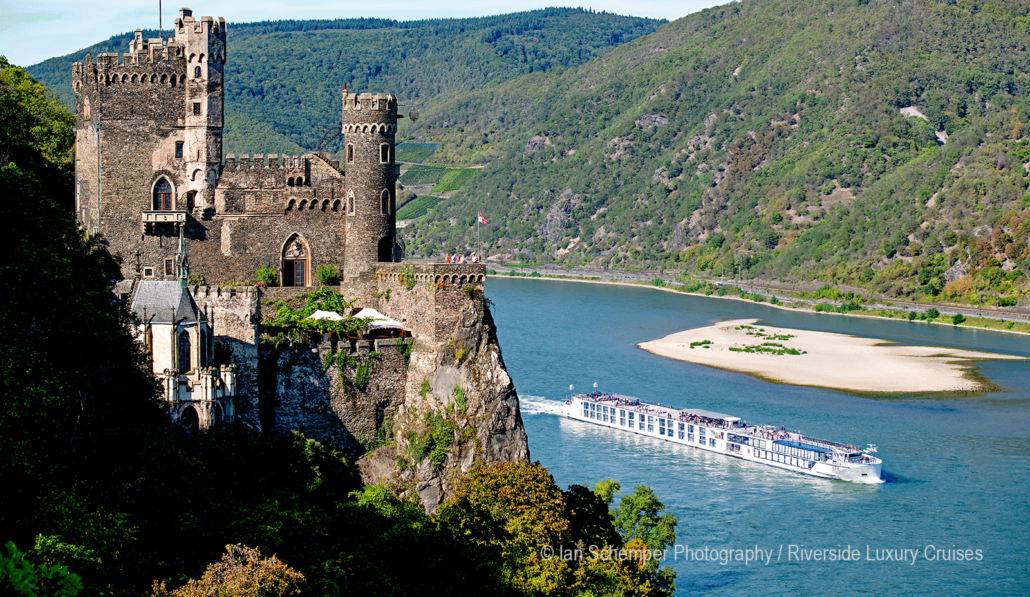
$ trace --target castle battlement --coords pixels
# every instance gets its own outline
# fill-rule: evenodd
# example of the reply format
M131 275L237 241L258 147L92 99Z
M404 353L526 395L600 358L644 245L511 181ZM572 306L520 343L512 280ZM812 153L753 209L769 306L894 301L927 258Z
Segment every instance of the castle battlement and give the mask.
M345 119L348 118L347 113L352 112L359 113L364 111L380 113L369 118L382 118L382 115L392 115L393 119L397 117L398 99L395 94L352 93L345 88L342 93L342 105Z
M275 169L294 170L302 172L309 168L313 154L305 154L297 156L291 156L275 154L243 154L238 156L230 154L225 157L225 162L223 166L223 171L230 171L250 169Z

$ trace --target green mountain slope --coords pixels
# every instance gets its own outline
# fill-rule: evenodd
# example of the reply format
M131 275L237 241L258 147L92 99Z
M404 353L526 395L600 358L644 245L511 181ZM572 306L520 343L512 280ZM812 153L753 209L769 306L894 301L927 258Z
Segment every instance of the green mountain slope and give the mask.
M676 265L786 277L800 275L867 286L899 295L974 297L970 292L1011 294L1026 282L1030 198L1026 193L1030 143L1024 137L1029 120L1028 7L1020 2L936 2L747 0L683 18L581 66L522 78L471 92L426 110L413 133L442 144L428 162L491 162L468 185L405 230L409 252L423 254L466 247L476 210L493 219L481 236L492 254L525 260L618 265Z
M620 16L577 9L552 8L520 13L479 18L412 21L405 22L382 19L229 23L227 44L231 55L226 67L226 110L225 153L299 152L318 148L327 130L339 130L339 95L345 83L352 89L392 92L401 97L405 111L430 107L460 93L495 86L523 75L577 66L623 43L655 31L662 21ZM69 66L88 52L126 51L133 34L123 34L81 51L37 64L27 69L37 79L56 91L68 107L73 106ZM144 37L156 37L157 31L144 31Z

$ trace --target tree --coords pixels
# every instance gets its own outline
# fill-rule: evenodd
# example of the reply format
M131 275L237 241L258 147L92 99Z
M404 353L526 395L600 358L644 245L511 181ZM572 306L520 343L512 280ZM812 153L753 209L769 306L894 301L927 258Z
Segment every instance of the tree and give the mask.
M240 545L226 545L227 551L220 562L210 564L199 581L191 579L184 586L172 591L167 590L164 582L159 583L155 582L151 592L152 597L281 597L300 594L300 587L305 580L304 576L277 559L274 555L269 558L262 558L258 550Z
M626 543L637 538L650 549L656 551L663 550L673 545L675 538L676 517L670 513L665 512L665 508L651 488L643 485L637 485L633 493L622 498L614 514L615 527Z
M14 543L9 541L0 552L0 595L16 597L71 597L78 594L83 587L80 577L68 571L66 567L57 564L33 563L24 553L17 549Z

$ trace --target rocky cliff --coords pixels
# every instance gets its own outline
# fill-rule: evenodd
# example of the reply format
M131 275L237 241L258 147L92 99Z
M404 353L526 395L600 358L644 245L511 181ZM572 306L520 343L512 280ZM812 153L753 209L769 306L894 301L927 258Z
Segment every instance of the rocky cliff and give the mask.
M281 431L297 429L309 437L339 447L356 459L364 483L392 482L416 494L430 513L449 495L455 479L475 463L528 459L529 451L516 391L505 369L492 316L482 291L482 283L468 284L426 278L427 284L405 284L402 279L384 281L391 291L365 292L362 301L402 321L412 322L412 329L426 329L415 320L433 318L435 333L416 334L412 340L384 339L369 341L312 344L297 343L279 348L275 360L276 371L272 428ZM447 316L430 316L444 311Z

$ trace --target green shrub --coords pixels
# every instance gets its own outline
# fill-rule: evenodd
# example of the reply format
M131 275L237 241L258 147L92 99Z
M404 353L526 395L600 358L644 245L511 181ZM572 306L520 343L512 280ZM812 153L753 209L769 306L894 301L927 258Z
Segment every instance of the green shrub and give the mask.
M328 264L320 267L316 270L316 277L320 284L324 286L335 285L339 283L339 275L336 266L332 264Z
M918 316L917 312L911 310L908 314L908 320L911 321L915 320Z
M278 286L278 275L275 269L269 266L261 266L255 273L255 278L258 283L263 283L271 287Z
M952 316L952 321L954 325L958 325L964 322L965 318L961 313L957 313Z
M939 311L935 308L931 308L926 311L926 315L928 320L932 320L937 319L940 315Z

